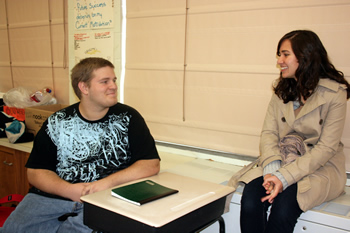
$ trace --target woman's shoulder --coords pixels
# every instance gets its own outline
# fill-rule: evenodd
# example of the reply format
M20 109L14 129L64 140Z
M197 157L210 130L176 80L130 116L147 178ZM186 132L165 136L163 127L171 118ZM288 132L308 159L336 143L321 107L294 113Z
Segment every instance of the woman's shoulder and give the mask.
M318 95L323 97L323 98L333 102L346 102L347 100L347 89L346 85L339 83L336 81L327 78L325 79L320 79L316 92L318 93Z
M337 81L329 79L330 78L321 78L319 81L318 86L319 88L328 90L334 92L342 91L347 89L346 85L337 82Z

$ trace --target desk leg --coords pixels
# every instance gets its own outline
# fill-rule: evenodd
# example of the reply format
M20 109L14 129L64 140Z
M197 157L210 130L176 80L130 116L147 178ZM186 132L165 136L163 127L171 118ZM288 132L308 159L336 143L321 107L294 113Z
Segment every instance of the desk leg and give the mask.
M220 223L219 224L219 232L221 233L225 233L225 224L224 220L222 216L220 216L220 217L213 221L200 228L193 232L191 233L198 233L205 229L206 228L210 226L216 222Z
M220 233L225 233L225 224L224 220L222 216L221 215L218 219L220 232L219 230Z

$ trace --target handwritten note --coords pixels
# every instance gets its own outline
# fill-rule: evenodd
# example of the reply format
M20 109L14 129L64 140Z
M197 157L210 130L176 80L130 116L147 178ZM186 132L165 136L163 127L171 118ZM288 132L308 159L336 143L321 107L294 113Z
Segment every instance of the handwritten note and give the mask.
M113 61L114 44L114 40L113 35L110 31L89 31L91 32L75 33L74 36L75 63L78 63L82 58L89 57L102 57L110 61Z
M74 0L74 13L75 21L74 26L76 30L89 29L93 29L112 28L114 25L114 0Z

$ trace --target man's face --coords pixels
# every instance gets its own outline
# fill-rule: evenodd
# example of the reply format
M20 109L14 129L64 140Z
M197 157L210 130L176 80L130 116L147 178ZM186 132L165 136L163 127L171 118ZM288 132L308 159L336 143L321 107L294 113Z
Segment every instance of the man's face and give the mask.
M97 107L108 108L116 104L118 100L117 99L117 86L116 81L117 79L114 72L113 68L106 66L108 67L103 67L98 69L93 72L93 77L90 82L90 86L87 89L87 94L86 99L93 105Z

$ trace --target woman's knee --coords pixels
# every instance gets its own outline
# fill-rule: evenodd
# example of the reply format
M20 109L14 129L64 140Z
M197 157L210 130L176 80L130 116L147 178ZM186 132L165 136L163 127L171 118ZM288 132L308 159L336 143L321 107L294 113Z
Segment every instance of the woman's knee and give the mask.
M241 200L241 211L248 212L256 212L258 208L264 208L265 204L261 202L261 196L262 198L265 194L265 190L262 186L263 181L262 177L260 177L247 184L244 189Z
M297 219L301 215L302 211L299 206L296 196L297 194L297 188L296 184L292 186L291 186L277 196L275 199L271 209L271 215L273 218L277 218L280 220L278 221L296 223Z

